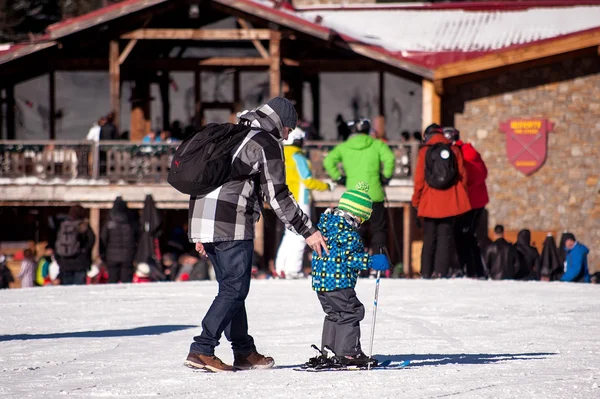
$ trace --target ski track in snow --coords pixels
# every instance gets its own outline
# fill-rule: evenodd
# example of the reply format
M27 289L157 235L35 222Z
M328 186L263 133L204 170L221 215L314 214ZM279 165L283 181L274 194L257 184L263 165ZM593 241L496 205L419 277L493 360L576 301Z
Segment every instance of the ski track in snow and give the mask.
M276 369L219 374L196 372L182 365L193 337L199 334L201 320L217 292L216 282L207 282L71 287L50 287L0 291L0 398L108 398L372 398L600 398L600 287L589 285L506 281L500 282L465 280L424 281L420 280L381 280L374 352L380 359L411 360L411 365L405 369L328 373L305 373L292 370L313 355L310 344L320 342L323 313L308 280L278 281L253 281L247 305L250 329L260 352L275 357ZM367 311L362 329L362 349L368 350L374 288L374 280L361 279L356 290ZM234 358L224 337L215 354L228 363Z

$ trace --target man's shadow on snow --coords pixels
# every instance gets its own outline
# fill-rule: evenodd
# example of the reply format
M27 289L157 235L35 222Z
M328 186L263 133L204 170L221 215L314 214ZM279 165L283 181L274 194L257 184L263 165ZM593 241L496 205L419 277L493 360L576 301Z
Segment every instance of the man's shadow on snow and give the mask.
M102 330L58 333L40 334L27 334L5 335L0 335L0 342L6 341L23 340L53 339L66 338L97 338L126 337L152 335L158 335L198 327L194 325L157 325L153 326L147 326L128 329Z
M450 364L489 364L507 361L524 360L535 360L544 359L550 356L556 355L558 353L548 353L541 352L537 353L519 353L509 354L505 353L491 354L414 354L392 355L374 355L380 361L390 360L394 362L400 362L408 360L411 362L409 367L422 366L434 366Z

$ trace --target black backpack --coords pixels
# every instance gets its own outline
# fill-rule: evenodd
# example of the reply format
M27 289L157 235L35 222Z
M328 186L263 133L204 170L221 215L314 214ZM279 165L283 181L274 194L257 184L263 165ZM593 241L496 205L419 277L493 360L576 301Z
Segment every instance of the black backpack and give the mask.
M80 250L79 230L80 220L65 220L60 225L55 245L56 254L62 257L73 257L79 254Z
M458 170L456 157L452 149L450 144L442 143L438 143L428 147L425 158L425 180L430 187L441 190L446 190L456 184L458 175Z
M212 123L205 126L200 130L182 142L174 154L167 180L169 184L182 193L194 196L201 196L207 194L231 180L233 150L241 143L251 128L248 126L228 123L220 124Z

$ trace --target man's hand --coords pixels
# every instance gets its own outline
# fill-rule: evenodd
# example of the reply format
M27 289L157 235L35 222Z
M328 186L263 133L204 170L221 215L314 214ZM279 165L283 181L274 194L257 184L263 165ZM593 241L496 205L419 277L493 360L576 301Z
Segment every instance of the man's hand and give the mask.
M325 253L329 254L326 244L325 240L321 233L317 229L317 231L307 238L306 239L306 243L312 250L317 252L318 256L321 257L322 255L322 247Z
M195 246L196 251L202 256L207 257L207 255L204 247L202 243L198 242Z

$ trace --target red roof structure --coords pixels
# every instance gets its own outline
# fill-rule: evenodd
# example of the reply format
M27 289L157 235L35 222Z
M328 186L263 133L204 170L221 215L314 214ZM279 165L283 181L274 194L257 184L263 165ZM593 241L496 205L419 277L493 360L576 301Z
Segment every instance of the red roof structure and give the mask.
M269 21L319 39L343 45L358 54L427 79L433 79L436 69L450 64L472 60L492 54L499 54L536 45L557 41L600 30L600 18L596 18L596 13L600 16L600 1L574 1L556 0L521 2L484 2L438 3L421 5L399 4L306 7L292 10L288 7L278 7L274 2L265 0L210 0L219 5ZM382 16L391 12L406 13L416 13L426 20L439 21L445 18L462 18L463 23L452 30L457 43L447 49L442 45L435 47L433 51L419 50L419 46L425 48L436 43L415 43L414 48L396 49L391 46L389 38L369 36L368 30L357 30L354 20L363 18L369 12L371 24L378 25L377 15ZM126 0L75 18L71 18L49 26L46 34L36 38L34 42L14 45L0 52L0 65L54 46L62 39L82 31L155 6L175 2L167 0ZM562 23L569 26L570 33L551 35L540 39L519 37L516 24L511 34L511 23L505 23L509 35L509 39L502 42L500 46L483 47L475 50L470 47L459 47L478 35L471 32L471 39L461 39L460 34L474 28L474 22L470 19L474 13L483 26L498 17L517 18L525 12L534 17L540 13L555 14L562 18ZM569 20L565 17L565 9L582 18ZM389 32L400 31L401 25L384 27ZM343 18L347 23L339 23L335 16L342 14L353 18ZM490 32L487 42L494 42L494 32ZM499 35L506 33L503 29L494 28ZM429 27L435 30L440 24ZM578 29L581 25L589 28Z

